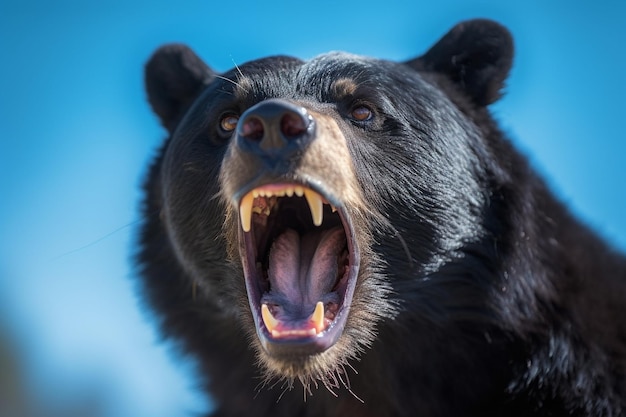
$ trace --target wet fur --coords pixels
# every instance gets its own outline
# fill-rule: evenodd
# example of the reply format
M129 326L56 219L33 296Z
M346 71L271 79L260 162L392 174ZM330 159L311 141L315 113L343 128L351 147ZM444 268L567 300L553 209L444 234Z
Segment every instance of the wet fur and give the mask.
M403 416L620 416L626 411L626 260L571 216L498 129L486 106L498 98L511 63L513 47L508 31L493 22L475 21L460 24L424 55L401 65L338 53L324 55L307 62L283 56L250 62L218 76L185 46L165 46L148 62L146 83L151 104L170 135L148 172L139 257L145 300L157 313L163 333L179 342L180 350L195 355L207 390L215 401L215 416ZM221 102L235 99L242 110L269 96L286 98L305 105L327 131L297 163L289 175L317 177L342 198L356 223L362 250L361 271L344 337L333 347L319 356L278 361L268 356L258 342L248 304L236 245L237 213L232 197L255 164L242 158L228 141L213 134ZM377 104L377 123L365 128L349 122L328 103L348 101L356 93Z

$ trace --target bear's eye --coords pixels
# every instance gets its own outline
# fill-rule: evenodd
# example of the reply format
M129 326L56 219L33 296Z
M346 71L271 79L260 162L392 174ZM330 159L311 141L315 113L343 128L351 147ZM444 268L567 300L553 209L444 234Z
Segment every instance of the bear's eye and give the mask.
M237 115L229 113L222 116L220 120L220 129L225 133L229 133L235 130L238 122L239 118Z
M351 110L350 115L353 120L361 122L370 120L373 116L373 112L372 111L369 107L362 105L358 105Z

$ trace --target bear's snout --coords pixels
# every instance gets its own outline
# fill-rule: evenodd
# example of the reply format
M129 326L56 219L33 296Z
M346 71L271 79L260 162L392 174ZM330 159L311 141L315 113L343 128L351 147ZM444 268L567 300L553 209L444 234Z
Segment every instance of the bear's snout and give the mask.
M304 150L315 136L315 121L307 109L285 100L277 99L268 99L257 104L246 111L242 116L239 122L237 132L237 144L241 150L259 157L267 161L283 161L290 158L295 154Z

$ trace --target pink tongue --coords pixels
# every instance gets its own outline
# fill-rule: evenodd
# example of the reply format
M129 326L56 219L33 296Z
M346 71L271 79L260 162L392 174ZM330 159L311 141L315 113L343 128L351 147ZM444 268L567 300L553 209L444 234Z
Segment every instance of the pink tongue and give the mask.
M338 259L346 244L345 235L341 227L332 229L309 233L301 237L296 231L289 229L279 236L274 242L270 251L268 272L271 288L271 293L289 304L280 306L290 314L310 314L309 307L315 305L323 296L331 291L336 282L338 273ZM308 311L297 311L303 309Z

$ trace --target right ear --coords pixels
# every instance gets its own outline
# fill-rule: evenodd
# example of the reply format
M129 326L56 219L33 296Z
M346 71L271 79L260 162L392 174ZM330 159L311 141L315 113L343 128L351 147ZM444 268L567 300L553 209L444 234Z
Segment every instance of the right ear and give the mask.
M172 44L163 46L156 50L145 66L145 86L150 104L153 110L159 117L163 125L171 134L174 130L182 117L200 93L215 76L214 72L187 46L180 44Z

